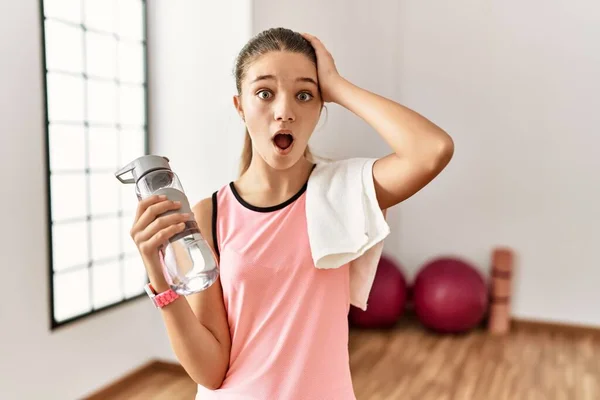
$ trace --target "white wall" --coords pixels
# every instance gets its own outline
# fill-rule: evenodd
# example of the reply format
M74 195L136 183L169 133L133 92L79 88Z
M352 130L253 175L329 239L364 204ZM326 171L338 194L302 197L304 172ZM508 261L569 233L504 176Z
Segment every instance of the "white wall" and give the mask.
M456 157L446 174L434 185L403 207L399 245L400 254L413 267L432 254L452 251L464 254L487 269L490 248L498 244L513 246L518 255L518 271L515 286L514 312L518 317L573 323L600 325L600 292L596 289L600 278L597 244L600 240L600 186L595 183L599 169L600 121L597 97L600 87L600 56L597 39L600 35L600 6L584 1L564 1L545 4L512 1L490 4L467 1L447 5L428 2L405 2L400 15L403 34L399 39L404 49L399 70L402 84L402 100L434 117L456 138Z
M51 332L49 327L47 229L43 99L42 94L41 26L38 0L25 0L16 2L1 2L0 9L2 20L0 27L0 74L1 86L0 97L1 133L0 152L2 228L0 232L2 291L0 306L0 399L55 399L60 400L80 398L155 357L170 358L170 348L160 317L148 300L141 299L85 319Z
M150 95L149 118L151 129L151 152L169 157L174 170L179 176L192 205L235 178L243 141L244 128L234 108L235 83L233 73L235 57L249 38L250 30L250 0L231 0L206 3L190 0L150 2L150 27L149 38L152 48L149 61L150 75L149 91Z
M455 140L456 150L452 163L432 184L391 212L392 234L386 243L386 251L400 260L412 278L419 267L430 258L443 254L461 254L487 273L491 249L498 244L512 246L518 254L513 313L518 317L581 324L600 325L598 282L600 255L594 248L600 241L600 188L594 176L599 170L600 122L597 95L600 91L600 54L597 43L600 32L600 6L582 0L545 3L508 1L491 4L465 0L446 4L432 1L398 2L307 1L303 2L254 0L253 33L276 25L317 34L331 51L341 72L355 83L417 110L447 130ZM313 141L318 151L335 156L384 155L388 150L371 129L334 105L327 124Z

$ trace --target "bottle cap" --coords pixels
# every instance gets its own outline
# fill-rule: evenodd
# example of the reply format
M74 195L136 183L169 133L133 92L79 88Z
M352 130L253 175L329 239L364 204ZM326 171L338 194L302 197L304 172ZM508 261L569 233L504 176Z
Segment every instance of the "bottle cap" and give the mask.
M130 183L137 183L138 180L149 172L161 169L171 170L169 163L169 159L167 157L154 155L145 155L134 160L120 169L115 174L116 178L123 183L127 184ZM130 172L132 173L132 178L123 179L122 175Z

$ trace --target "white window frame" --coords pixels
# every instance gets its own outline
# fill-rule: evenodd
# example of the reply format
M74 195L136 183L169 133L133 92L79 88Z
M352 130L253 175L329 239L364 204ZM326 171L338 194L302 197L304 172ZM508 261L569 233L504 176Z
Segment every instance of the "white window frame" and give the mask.
M148 154L149 135L148 130L147 31L147 8L145 0L40 0L46 150L49 305L51 330L129 302L145 295L144 288L147 278L138 252L128 234L137 202L133 187L121 184L114 176L115 171L134 157ZM99 13L85 15L85 7L103 7L112 4L112 11L101 14L106 22L113 17L112 30L99 29L92 24L92 18L98 18ZM91 49L114 49L114 77L90 74L110 64ZM108 112L114 123L104 123L91 117L106 114L108 101L100 93L115 94L115 110ZM82 43L81 53L74 56L67 51L76 43ZM57 16L57 4L65 15L76 8L70 19ZM129 38L125 31L125 26L140 27ZM83 118L57 119L57 115L81 115ZM52 68L60 63L62 56L67 70ZM69 65L78 65L81 60L80 70L68 70ZM119 24L126 16L130 19L131 25ZM121 68L119 63L134 67L133 71ZM69 114L71 109L83 110L81 114ZM126 76L140 76L137 80L127 81ZM82 105L73 99L81 95ZM125 15L125 7L135 10ZM78 260L73 266L65 260ZM73 217L61 218L73 211ZM67 159L80 160L71 164ZM126 153L131 159L122 160ZM74 87L84 89L81 94ZM64 8L68 2L73 8ZM67 166L62 170L56 165Z

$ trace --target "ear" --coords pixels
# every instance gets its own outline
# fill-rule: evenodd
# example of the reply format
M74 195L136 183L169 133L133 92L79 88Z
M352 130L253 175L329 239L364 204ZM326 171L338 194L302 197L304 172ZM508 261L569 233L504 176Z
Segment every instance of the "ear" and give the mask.
M239 95L234 95L233 98L233 102L236 109L243 121L244 119L244 115L241 102L241 99Z

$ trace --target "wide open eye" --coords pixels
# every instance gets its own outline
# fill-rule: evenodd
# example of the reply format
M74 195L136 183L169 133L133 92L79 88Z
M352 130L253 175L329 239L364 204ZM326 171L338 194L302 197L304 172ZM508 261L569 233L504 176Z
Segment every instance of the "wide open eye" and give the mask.
M257 92L257 96L262 99L264 100L269 99L272 95L272 93L270 91L266 90L261 90Z
M311 93L307 92L300 92L297 97L300 101L305 102L310 100L314 97Z

